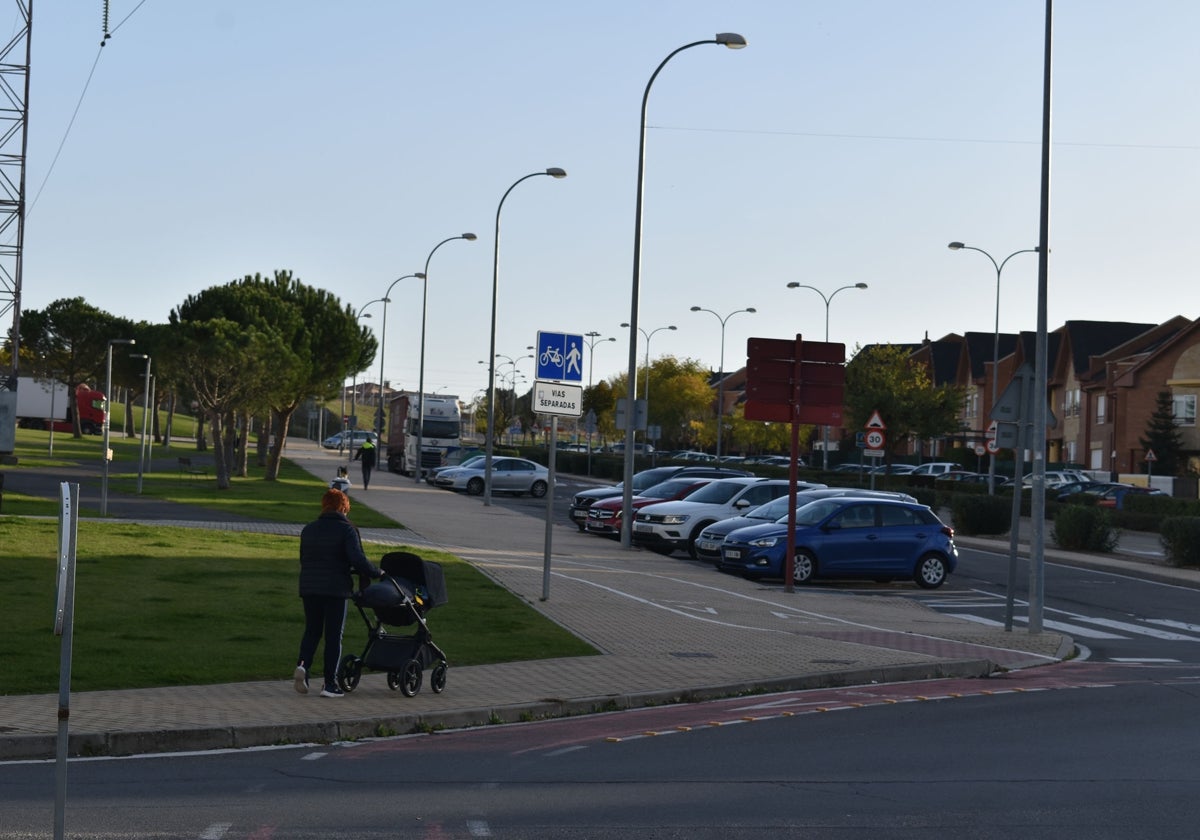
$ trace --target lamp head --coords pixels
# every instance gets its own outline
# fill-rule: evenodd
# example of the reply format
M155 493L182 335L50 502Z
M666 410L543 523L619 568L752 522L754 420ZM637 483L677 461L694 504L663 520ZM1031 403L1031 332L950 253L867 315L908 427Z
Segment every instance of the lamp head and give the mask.
M953 241L948 244L948 248L952 250L959 250L964 248L965 246L963 242Z
M674 325L669 325L666 329L673 331L677 330L677 327Z
M748 313L756 313L757 309L753 307L749 307L744 310L744 311Z
M415 272L412 276L418 279L422 279L422 280L426 279L426 274L423 272Z
M692 306L691 308L690 306L690 311L695 312L699 311L703 311L703 308L698 306Z
M787 283L787 288L791 289L794 288L799 288L802 284L797 281L791 281Z
M619 325L623 328L629 328L630 324L628 322L624 322Z
M546 168L546 174L556 179L561 179L567 177L567 173L564 169L557 167Z
M868 289L868 284L864 282L860 282L855 284L855 288L860 289Z
M746 47L747 43L744 37L736 33L718 33L715 37L716 42L731 49L740 49Z
M461 238L468 241L475 241L477 238L476 234L468 232L461 234ZM417 275L422 277L425 275Z

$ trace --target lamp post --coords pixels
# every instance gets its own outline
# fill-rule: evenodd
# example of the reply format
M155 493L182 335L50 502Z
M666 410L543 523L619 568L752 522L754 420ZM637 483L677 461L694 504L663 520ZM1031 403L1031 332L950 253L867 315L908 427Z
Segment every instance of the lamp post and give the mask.
M820 295L825 305L825 342L829 343L829 317L830 305L834 296L841 291L848 289L867 289L868 285L862 282L837 288L827 295L816 287L793 281L787 284L787 288L801 288L813 290ZM823 466L824 470L829 470L829 426L822 426L823 458Z
M105 414L102 426L103 437L102 444L102 476L101 499L101 516L107 516L108 480L109 476L111 400L112 380L112 349L114 345L136 345L136 339L111 339L107 342L106 355Z
M527 174L513 182L503 194L498 204L495 217L491 314L488 358L489 362L489 383L487 439L485 449L485 484L483 504L489 507L491 503L492 475L494 444L494 415L496 339L498 294L498 262L501 212L506 199L516 186L529 179L540 176L548 176L558 180L567 177L566 171L555 166L544 170Z
M510 402L511 409L508 426L511 428L512 422L516 415L516 398L515 389L517 372L516 367L519 362L525 359L530 359L534 358L534 354L527 354L523 356L515 358L502 354L496 354L494 358L504 360L504 363L511 366L510 376L511 380L512 396ZM512 444L511 431L510 433L509 443ZM525 349L534 349L532 345ZM488 364L481 360L479 364ZM500 379L504 379L503 374Z
M147 424L150 408L149 402L151 395L151 356L147 354L130 354L130 358L145 359L144 388L144 394L143 398L144 404L143 419L139 450L139 463L137 489L138 496L142 493L145 462L145 452L147 432Z
M430 252L425 263L425 270L421 276L423 288L422 299L421 335L418 392L418 415L416 449L416 468L414 472L414 480L418 485L422 479L423 466L424 384L427 308L427 297L429 265L433 255L442 245L455 240L475 241L478 237L473 233L468 232L441 240Z
M353 424L349 423L351 433L348 443L345 434L346 429L342 429L342 439L347 448L348 454L348 463L353 460L353 431L357 426L356 404L357 396L357 370L354 370L352 378L351 405L350 416L354 418ZM361 306L355 314L356 326L359 319L372 317L370 313L364 314L364 310L373 303L381 302L385 303L385 320L386 318L386 305L389 298L385 297L369 301ZM381 376L382 374L382 351L381 353Z
M379 409L376 416L375 430L381 444L383 440L384 422L382 406L384 382L384 354L386 338L387 314L387 308L392 290L401 280L412 278L424 279L426 274L418 272L399 277L392 281L383 297L364 305L380 301L384 302L384 310L381 331L380 350L379 354L380 359L379 395L380 401Z
M970 250L979 252L989 259L996 271L996 296L994 338L993 347L993 365L991 381L991 401L990 410L994 409L997 399L999 344L1000 333L999 324L1000 302L1000 284L1002 271L1006 263L1013 257L1019 254L1036 252L1037 248L1018 250L1007 256L1002 262L998 263L986 250L955 241L948 244L948 248L952 250ZM995 456L993 453L989 459L988 486L989 495L994 495L995 489Z
M674 324L657 328L648 332L642 328L637 329L644 338L646 343L644 362L646 373L643 394L647 424L649 427L649 396L650 374L650 340L657 332L665 330L675 331L677 328ZM635 400L629 403L627 414L627 429L635 426L636 413ZM626 450L633 448L628 438L632 436L627 434ZM630 328L630 323L622 323L621 327Z
M716 456L719 462L722 452L724 393L724 372L723 368L725 343L725 329L727 321L736 314L743 313L755 313L756 309L752 307L736 310L723 317L713 310L697 306L691 306L691 312L707 312L714 315L721 324L720 365L718 384L718 402L717 423Z
M589 400L591 399L590 395L593 385L594 351L595 345L602 342L617 342L616 337L602 337L598 331L591 331L585 334L585 341L588 347L589 370L588 383ZM590 477L591 471L592 432L590 424L588 428L587 473Z
M647 109L649 96L654 81L665 66L674 56L687 49L708 44L722 45L734 50L746 47L745 37L735 33L719 33L712 39L693 42L677 48L666 56L651 74L643 94L640 113L638 159L637 170L631 296L630 333L627 376L627 402L630 419L634 409L636 398L637 358L637 341L639 306L642 232ZM635 425L629 422L625 431L626 444L623 467L623 510L632 510ZM628 550L632 544L632 516L622 516L621 545Z

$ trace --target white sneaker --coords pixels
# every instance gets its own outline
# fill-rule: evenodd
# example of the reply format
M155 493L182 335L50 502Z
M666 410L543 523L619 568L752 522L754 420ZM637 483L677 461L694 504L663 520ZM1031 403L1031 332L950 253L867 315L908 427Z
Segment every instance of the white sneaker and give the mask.
M293 674L294 686L296 692L303 695L308 693L308 680L307 673L304 667L298 665L295 669Z
M325 686L321 692L321 697L338 698L344 697L344 693L339 686L333 685L335 686Z

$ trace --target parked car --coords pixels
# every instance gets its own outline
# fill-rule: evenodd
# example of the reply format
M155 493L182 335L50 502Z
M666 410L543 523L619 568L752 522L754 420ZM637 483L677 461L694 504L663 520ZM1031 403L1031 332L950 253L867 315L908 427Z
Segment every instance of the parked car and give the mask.
M492 491L519 495L527 493L536 498L544 497L548 488L548 470L545 466L523 458L506 457L492 458ZM442 470L434 480L435 487L466 492L471 495L478 495L484 492L486 459L473 461L469 464Z
M674 465L647 469L634 474L632 484L634 496L646 489L668 479L677 477L714 478L725 478L752 475L745 470L717 467L693 467ZM588 510L590 506L599 500L623 495L623 481L615 485L589 488L576 494L573 498L569 511L569 516L581 532L586 530Z
M872 469L872 465L868 463L845 462L834 467L830 471L840 473L849 473L866 474Z
M939 588L956 567L957 553L952 529L942 523L930 508L916 503L846 496L813 501L796 513L795 553L791 559L794 583L807 584L819 578L867 578L880 582L909 578L925 589ZM719 569L752 578L784 577L787 540L787 523L774 523L735 530L725 536Z
M937 476L936 481L942 481L977 482L981 480L986 483L987 479L987 475L971 471L957 470L953 470Z
M632 509L636 511L649 504L658 502L685 498L695 490L715 479L709 478L684 477L669 479L651 487L632 497L631 502ZM624 502L622 495L597 501L588 508L586 530L590 533L619 538L623 520Z
M1089 476L1079 470L1055 470L1045 472L1045 487L1050 488L1056 488L1069 483L1091 480ZM1030 473L1023 476L1023 485L1027 487L1032 486L1034 474Z
M726 535L741 528L771 523L787 523L789 497L785 495L749 511L743 515L716 522L704 529L695 543L695 557L719 565L722 544ZM846 496L882 498L916 502L915 498L905 493L813 485L811 489L797 491L796 498L797 509L817 499Z
M425 479L427 483L436 486L436 477L445 470L452 469L459 467L468 467L476 464L483 465L486 455L472 455L458 464L443 466L427 469L425 472ZM497 459L493 455L493 464Z
M912 470L911 475L939 476L959 469L959 465L951 462L927 462L916 467Z
M374 431L358 430L344 430L327 438L322 442L322 446L327 449L333 449L344 448L348 443L355 448L361 446L364 441L369 440L378 447L378 436Z
M651 444L641 443L634 443L634 451L635 455L644 455L654 453L655 449ZM614 443L609 447L610 453L623 455L627 445L623 442Z
M1059 502L1068 500L1070 496L1081 493L1100 488L1104 483L1088 480L1083 481L1074 481L1059 485L1053 488Z
M880 475L892 474L893 475L899 475L910 474L916 469L916 465L904 464L885 464L872 468L869 473Z
M1102 489L1086 491L1097 495L1096 506L1117 509L1124 509L1125 500L1130 496L1168 495L1157 488L1144 487L1115 483L1106 485Z
M715 455L697 451L686 450L686 451L675 452L670 457L675 460L692 461L710 463L714 463L718 461Z
M685 549L694 557L694 543L704 528L716 521L734 516L787 493L789 484L786 479L770 479L754 477L741 477L716 480L694 492L687 499L660 502L647 506L638 511L632 526L632 539L635 544L644 546L662 554L670 554L676 550Z

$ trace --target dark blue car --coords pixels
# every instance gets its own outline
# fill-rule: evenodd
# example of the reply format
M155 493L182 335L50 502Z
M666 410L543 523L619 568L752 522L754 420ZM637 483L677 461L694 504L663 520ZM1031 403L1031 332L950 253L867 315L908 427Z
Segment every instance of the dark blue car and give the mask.
M794 583L807 584L818 578L864 578L882 582L896 579L913 580L923 588L932 589L941 586L957 564L957 549L953 541L953 530L941 522L929 507L914 503L854 497L837 497L815 501L797 510L793 572ZM719 569L751 578L784 577L787 536L787 523L773 523L738 529L724 536Z

